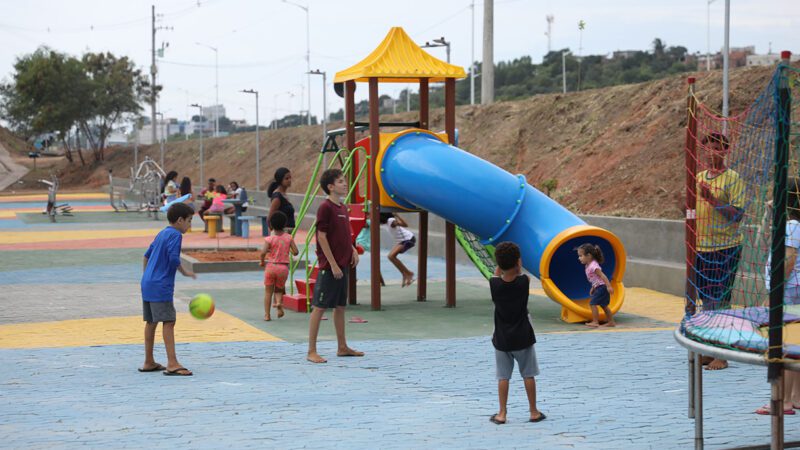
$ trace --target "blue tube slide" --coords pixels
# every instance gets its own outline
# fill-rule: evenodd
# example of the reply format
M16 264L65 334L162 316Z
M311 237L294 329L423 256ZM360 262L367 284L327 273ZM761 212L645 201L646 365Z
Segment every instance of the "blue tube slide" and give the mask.
M438 137L424 130L409 130L399 134L389 143L382 142L383 151L378 160L381 179L384 191L401 206L427 210L482 238L484 244L494 244L509 240L520 246L524 266L530 273L543 280L543 286L550 297L580 316L581 321L591 315L586 303L590 287L574 248L586 241L599 245L606 257L602 269L618 289L617 310L622 298L622 278L625 262L624 249L616 236L603 229L589 226L574 214L526 182L524 176L512 174L489 162L458 148L445 143Z

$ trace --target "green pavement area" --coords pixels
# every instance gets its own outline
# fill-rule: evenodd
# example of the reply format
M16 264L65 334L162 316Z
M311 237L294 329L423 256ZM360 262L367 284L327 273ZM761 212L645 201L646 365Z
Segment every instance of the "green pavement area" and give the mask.
M39 250L3 251L3 256L0 260L0 272L10 270L21 270L68 267L78 268L84 266L110 265L135 263L141 264L145 248L128 248L126 249L97 249L75 250Z
M457 283L457 308L445 308L445 283L428 283L428 302L416 302L416 286L402 288L398 285L390 285L382 289L382 311L371 311L369 299L369 286L359 284L359 305L347 305L346 321L355 316L365 319L368 323L346 323L347 340L373 340L442 339L491 335L493 330L493 308L488 288L466 283ZM283 318L277 320L277 312L273 309L271 322L263 322L263 290L242 288L199 290L187 289L183 292L191 296L204 291L214 298L217 308L275 336L290 342L306 342L308 338L308 314L287 311ZM568 332L597 332L586 327L582 324L567 324L560 320L560 306L545 297L531 295L529 309L533 317L534 328L537 333ZM628 328L674 327L674 324L620 312L615 318L619 326L617 330ZM328 311L320 329L320 340L335 340L332 319L333 311Z
M68 224L71 223L104 223L115 222L119 223L132 222L148 222L155 223L167 222L165 213L159 213L159 220L155 220L152 216L149 218L146 212L124 212L102 211L74 211L71 216L60 215L56 216L56 223ZM28 224L45 224L52 223L47 215L40 213L17 213L17 218Z

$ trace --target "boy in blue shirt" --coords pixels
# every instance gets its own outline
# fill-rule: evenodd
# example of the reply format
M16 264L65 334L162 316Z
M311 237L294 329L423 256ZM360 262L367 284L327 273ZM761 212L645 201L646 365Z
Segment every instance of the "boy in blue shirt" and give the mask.
M176 318L176 312L173 301L175 274L179 270L184 276L196 278L194 273L182 268L180 258L182 235L189 229L194 211L186 203L178 203L168 207L167 216L170 225L158 234L144 255L143 275L141 281L141 288L143 303L143 316L145 323L145 362L139 372L151 372L164 371L164 375L191 376L192 372L182 366L177 359L175 349L174 329ZM154 342L156 329L159 322L163 323L162 328L163 338L168 359L166 368L155 361L153 355Z

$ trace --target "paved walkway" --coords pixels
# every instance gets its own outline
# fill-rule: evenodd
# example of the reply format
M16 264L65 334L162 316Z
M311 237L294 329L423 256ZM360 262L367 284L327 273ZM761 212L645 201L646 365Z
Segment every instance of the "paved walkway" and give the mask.
M320 351L331 360L324 366L305 362L307 315L289 312L283 319L263 323L261 275L257 272L202 274L197 281L179 277L176 286L178 352L181 362L195 372L194 378L172 378L135 371L142 361L139 281L143 251L163 223L135 221L130 215L97 212L104 199L75 193L70 202L87 202L79 220L52 224L18 219L18 210L36 199L0 197L0 222L18 220L18 228L0 230L0 397L0 441L8 448L128 447L133 448L256 448L613 448L654 449L691 448L694 422L687 418L686 352L670 336L682 313L681 299L642 289L630 288L615 330L593 330L559 321L559 307L534 288L531 300L541 372L537 379L539 405L549 418L538 424L524 422L527 412L522 382L516 375L512 382L508 425L497 427L487 420L497 407L491 334L493 313L485 282L472 267L458 266L458 308L444 308L443 260L430 258L429 302L416 303L414 288L400 288L398 272L384 259L383 311L370 311L366 281L359 281L360 305L348 308L347 318L358 315L368 322L347 325L351 345L368 352L365 358L336 358L331 320L322 323ZM769 442L769 418L751 413L770 396L764 368L733 364L730 369L705 375L706 444L710 449ZM197 321L186 314L188 300L199 291L213 294L218 310L210 320ZM799 415L786 417L786 440L800 440ZM187 237L187 242L208 242L199 232ZM359 266L360 279L368 280L368 265ZM163 347L157 343L158 360L164 362ZM240 244L239 238L226 238L226 245Z

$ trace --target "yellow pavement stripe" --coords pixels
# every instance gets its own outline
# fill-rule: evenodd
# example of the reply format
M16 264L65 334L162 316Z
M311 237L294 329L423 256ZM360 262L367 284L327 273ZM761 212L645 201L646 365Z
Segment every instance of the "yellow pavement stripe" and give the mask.
M84 319L49 322L14 324L0 326L0 348L34 348L137 344L143 344L143 333L144 323L141 316ZM280 341L281 339L258 329L235 317L217 310L212 317L203 321L195 319L187 313L178 314L175 331L177 343L198 342ZM156 332L156 342L162 342L161 329Z
M84 199L88 200L103 199L109 199L109 194L99 193L59 193L57 196L57 200L79 200ZM0 203L15 202L42 201L47 201L49 195L45 194L26 194L24 195L20 195L0 196Z
M537 332L537 334L573 334L583 332L587 332L591 333L598 332L644 332L663 331L674 330L676 327L638 327L628 328L617 325L617 327L607 328L609 327L600 327L591 329L587 327L585 331L577 331L573 330L567 331L549 331Z
M23 208L21 209L12 209L0 210L0 218L16 218L17 214L24 213L40 213L44 208ZM72 208L72 212L83 212L87 213L94 212L110 212L114 211L112 207L108 206L107 209L87 208L78 207Z
M684 315L684 298L644 288L632 287L626 287L626 291L625 300L619 313L639 316L668 323L679 323ZM531 289L530 294L538 296L547 297L542 289ZM640 329L637 331L651 331L661 329L661 327L656 329ZM628 331L628 329L623 329L622 331Z
M49 242L71 240L100 239L155 236L161 229L138 229L136 230L73 230L57 231L35 232L6 232L0 233L0 244L13 244L24 243Z

